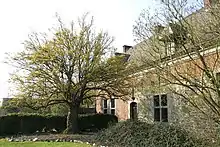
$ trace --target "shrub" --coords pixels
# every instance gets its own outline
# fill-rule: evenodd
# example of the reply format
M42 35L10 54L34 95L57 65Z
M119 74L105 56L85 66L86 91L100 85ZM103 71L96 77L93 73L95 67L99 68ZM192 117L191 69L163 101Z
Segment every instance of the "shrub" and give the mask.
M95 138L96 142L98 142L104 145L116 146L131 147L145 146L152 147L193 147L206 146L202 141L195 138L191 136L188 132L177 126L166 124L148 124L143 122L135 121L137 122L131 121L125 121L127 122L122 122L115 125L98 133L98 134Z
M9 115L0 117L0 135L6 135L27 134L31 134L36 132L37 131L42 131L43 129L47 131L52 129L55 128L58 132L62 132L66 127L66 117L64 116L41 115L38 114L13 114ZM108 124L113 122L114 123L118 121L117 117L112 115L97 114L93 114L95 115L81 116L79 118L79 129L83 131L96 131L105 128L107 128Z
M85 131L95 131L100 130L104 128L107 128L109 124L113 124L117 122L118 122L118 118L114 115L102 114L93 114L95 115L90 115L84 116L79 118L79 124L80 130Z

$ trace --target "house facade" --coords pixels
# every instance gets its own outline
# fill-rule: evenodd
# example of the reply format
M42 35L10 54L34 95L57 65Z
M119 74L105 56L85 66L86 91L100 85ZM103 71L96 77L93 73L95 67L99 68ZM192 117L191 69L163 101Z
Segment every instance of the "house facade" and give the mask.
M96 112L99 113L109 114L116 115L120 121L127 120L131 118L131 112L130 114L131 109L130 106L132 102L136 102L137 104L137 99L133 100L132 101L132 96L130 100L129 99L129 98L125 100L117 98L112 97L110 98L105 99L101 98L96 98ZM127 53L133 48L132 46L124 45L123 48L123 53L116 53L116 56L119 55L129 54Z
M147 66L142 70L138 71L135 75L138 86L133 89L129 99L125 101L120 99L114 98L105 99L97 98L96 103L96 111L99 113L104 113L116 115L121 121L133 118L133 112L137 113L137 118L150 123L161 122L166 122L180 125L190 130L197 130L202 137L213 135L215 138L217 133L216 127L217 128L216 124L212 117L214 110L209 112L206 108L215 109L216 107L211 105L218 105L218 102L214 102L210 105L201 101L202 107L197 105L199 102L188 101L187 96L194 97L198 96L195 92L199 92L199 96L205 96L205 94L201 92L201 88L197 88L202 84L204 87L208 87L207 93L211 95L209 98L217 97L209 92L212 91L212 86L209 86L212 82L211 78L204 76L206 69L204 66L203 59L210 72L215 81L216 80L220 79L220 64L219 55L220 47L216 43L218 44L220 36L219 35L206 37L206 35L199 34L201 40L210 40L214 43L205 43L200 46L205 49L199 50L191 50L188 52L180 51L175 54L175 48L171 47L173 42L169 43L170 48L167 51L165 47L161 47L164 52L163 62L160 64L160 71L151 66ZM139 63L140 56L144 54L146 59L151 63L150 53L145 53L143 47L146 46L147 50L150 50L148 45L150 41L146 43L140 43L133 47L129 46L123 46L124 53L129 54L130 56L128 62L136 61ZM210 0L204 0L204 8L193 14L187 17L187 21L195 24L204 17L208 16L207 11L218 1ZM183 78L181 80L177 78L175 80L169 79L172 75L175 79L176 75ZM172 29L172 27L166 26L164 30ZM163 64L166 63L167 68L164 68L161 64ZM187 86L192 89L188 92ZM202 111L207 111L205 116ZM177 83L175 84L168 84L170 83ZM196 29L200 29L198 26ZM190 48L190 44L185 46L189 46ZM195 52L199 51L199 53ZM190 79L190 81L186 80Z

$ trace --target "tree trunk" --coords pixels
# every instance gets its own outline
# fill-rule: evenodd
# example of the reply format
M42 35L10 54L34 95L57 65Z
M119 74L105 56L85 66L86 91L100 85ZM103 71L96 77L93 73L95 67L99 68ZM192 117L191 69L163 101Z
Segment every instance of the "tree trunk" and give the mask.
M78 121L78 110L79 106L76 105L72 106L72 104L69 108L69 111L67 117L67 127L65 131L65 133L77 133L79 132Z

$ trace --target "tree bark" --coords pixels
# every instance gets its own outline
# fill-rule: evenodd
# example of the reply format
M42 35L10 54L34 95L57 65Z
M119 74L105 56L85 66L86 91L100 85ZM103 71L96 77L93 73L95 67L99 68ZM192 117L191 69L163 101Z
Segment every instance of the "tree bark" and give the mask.
M65 133L77 133L79 132L78 121L78 110L79 106L77 105L72 105L69 107L69 111L67 117L67 127L65 131Z

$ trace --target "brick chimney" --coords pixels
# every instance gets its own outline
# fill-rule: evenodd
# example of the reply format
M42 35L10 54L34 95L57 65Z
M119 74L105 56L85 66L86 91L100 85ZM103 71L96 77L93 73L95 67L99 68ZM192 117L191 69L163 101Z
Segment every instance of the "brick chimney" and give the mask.
M123 48L123 53L126 53L128 50L132 48L132 46L126 45L124 45Z
M204 0L204 6L205 8L209 8L211 5L211 1L213 0Z
M215 5L220 4L220 0L204 0L204 7L207 8L208 8Z

